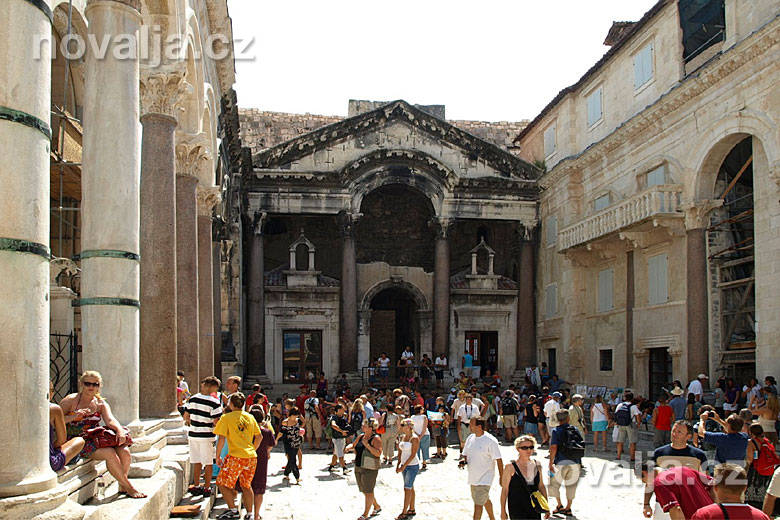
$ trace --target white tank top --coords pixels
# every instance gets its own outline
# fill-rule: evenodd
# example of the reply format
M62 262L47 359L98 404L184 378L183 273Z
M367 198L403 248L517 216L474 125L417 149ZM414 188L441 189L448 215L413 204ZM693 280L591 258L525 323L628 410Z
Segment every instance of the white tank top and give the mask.
M401 452L401 458L400 460L401 464L404 464L411 454L412 443L407 441L403 441L399 443L399 447ZM415 452L414 456L407 466L419 465L419 460Z
M411 417L414 425L414 432L420 437L422 437L429 434L428 429L423 430L425 423L426 415L415 415Z
M594 413L593 414L593 422L600 422L607 421L606 415L604 411L603 403L595 403L593 406Z

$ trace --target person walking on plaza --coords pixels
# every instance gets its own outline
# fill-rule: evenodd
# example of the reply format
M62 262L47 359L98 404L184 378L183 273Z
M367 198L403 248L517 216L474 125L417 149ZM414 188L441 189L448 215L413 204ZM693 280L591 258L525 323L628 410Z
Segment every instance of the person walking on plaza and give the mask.
M540 520L542 514L540 510L546 504L547 493L542 476L541 464L532 458L536 445L536 439L529 435L522 435L514 440L514 446L518 454L516 460L505 465L501 481L501 497L500 502L501 520ZM533 495L538 492L544 497L544 504L540 504L538 497ZM550 518L549 510L544 513L544 518Z
M520 405L513 391L508 389L504 393L501 399L494 400L498 403L498 411L503 423L505 440L510 443L519 435L518 420L518 415L520 411Z
M672 408L674 415L674 420L684 420L687 403L686 399L682 396L684 392L682 388L678 387L674 387L671 391L672 398L669 402L669 406Z
M702 400L704 389L704 385L708 382L708 377L705 373L701 373L697 375L697 379L692 380L689 384L687 391L687 396L693 395L696 402L700 403Z
M402 520L416 516L415 505L415 499L414 482L419 471L419 466L420 462L417 454L419 449L419 438L414 432L414 424L411 419L407 418L402 420L400 429L398 462L396 468L396 473L402 473L404 485L404 499L403 508L401 514L396 517L396 520Z
M584 441L578 430L570 424L570 413L566 410L560 410L556 416L559 425L552 431L550 443L549 461L550 483L550 496L557 499L558 505L553 512L568 515L572 515L572 506L581 473L581 460L584 453ZM567 499L566 507L564 507L560 492L561 485L565 486Z
M261 435L261 440L256 450L257 456L257 463L254 475L251 484L254 498L253 503L253 520L260 520L260 511L266 489L268 468L268 463L271 451L276 445L276 441L272 432L268 427L269 425L266 413L262 405L258 403L254 405L250 408L249 412L255 419L260 427ZM244 520L249 520L246 516Z
M470 424L472 418L479 417L481 416L480 411L481 405L476 404L472 395L467 393L468 394L464 394L464 403L459 406L456 416L458 422L459 436L462 452L465 445L465 441L471 433Z
M320 444L323 431L321 421L322 419L321 414L320 401L316 394L316 390L311 390L308 397L304 402L305 418L304 425L309 441L309 449L321 450Z
M698 433L705 443L711 444L716 447L715 458L719 463L733 462L744 466L748 442L748 436L742 430L744 422L739 416L733 413L724 421L713 411L701 415L699 424ZM710 432L706 431L705 424L708 418L713 420L718 423L725 429L725 433Z
M447 435L449 430L450 416L445 405L442 400L436 411L439 415L435 420L431 418L431 428L433 437L435 440L437 452L433 457L443 460L447 458Z
M751 408L751 412L757 416L757 420L764 432L764 436L770 440L775 447L778 447L778 434L776 430L776 424L780 411L780 402L776 393L772 386L765 386L761 391L764 398L763 403L759 404L754 402L754 406Z
M189 490L193 495L209 496L211 492L211 481L213 470L213 463L215 456L215 435L213 430L223 411L220 399L214 396L219 389L220 381L216 377L210 376L203 379L200 383L200 391L189 399L184 408L183 418L188 428L188 440L190 456L190 462L193 466L193 482ZM204 470L204 485L200 486L201 470Z
M214 433L218 435L217 448L217 465L221 468L217 480L217 485L228 507L227 511L217 518L222 519L237 519L241 517L236 504L236 496L235 485L238 480L242 491L242 501L246 510L251 511L254 504L254 494L251 486L257 465L257 450L263 439L262 433L255 417L243 410L245 399L244 395L238 392L230 395L228 399L228 413L222 415L214 428ZM221 455L223 446L227 443L228 447L228 455L224 460Z
M448 361L446 356L443 352L435 358L434 363L434 373L435 375L437 388L442 388L443 381L444 377L444 373L448 367Z
M721 464L714 469L714 484L713 488L716 499L716 503L705 506L696 511L690 520L719 520L723 519L734 520L748 519L753 520L771 520L768 516L761 510L744 503L742 498L746 489L747 477L743 467L733 464Z
M579 394L574 394L571 399L571 404L568 410L569 412L569 424L575 427L578 431L583 439L585 439L587 432L585 424L585 413L583 407L583 397Z
M496 468L498 469L500 483L502 479L504 466L499 444L496 438L485 430L486 421L482 418L472 418L470 422L471 435L467 438L463 451L463 456L459 464L459 468L467 467L468 473L468 482L470 486L472 499L474 503L474 509L473 520L481 519L483 509L486 511L490 520L495 520L493 508L489 495Z
M553 392L550 397L551 397L544 405L543 409L548 432L552 432L553 429L558 426L557 417L557 412L561 410L561 404L562 394L559 392Z
M421 471L426 470L428 461L430 460L429 454L431 439L428 426L429 422L425 408L421 405L417 405L414 409L415 414L411 418L414 424L414 433L420 438L419 451L418 455L421 462Z
M667 398L664 392L658 399L658 404L653 410L651 417L651 422L654 428L654 447L657 448L669 443L671 438L671 429L674 412L671 406L667 405Z
M300 448L303 442L303 436L301 431L302 423L299 410L296 406L292 406L288 412L288 416L282 423L276 437L277 442L282 438L285 454L287 458L287 463L284 469L284 475L283 480L289 483L289 476L292 472L296 479L296 484L301 484L300 468L297 460Z
M471 378L472 376L473 363L474 359L470 352L467 349L462 357L462 361L461 365L463 371L467 377Z
M599 452L599 438L601 438L603 451L607 451L607 437L606 433L608 424L608 416L602 396L596 395L594 403L590 410L591 418L591 424L593 435L594 450Z
M377 515L382 511L375 497L374 491L382 453L382 449L380 436L376 431L378 427L378 421L373 418L365 420L358 435L355 440L345 451L350 452L355 451L355 469L354 473L359 491L364 494L365 503L363 513L357 520L364 520ZM373 513L370 512L373 506Z
M382 425L386 430L381 434L383 457L383 463L388 464L395 458L395 448L398 435L401 418L392 401L383 405L384 408L382 416Z
M616 443L616 447L617 451L616 458L620 459L622 455L625 442L629 443L630 460L632 463L635 459L636 446L638 434L638 426L641 420L642 415L639 409L633 402L634 397L632 393L628 392L624 394L623 401L615 408L615 421L618 427L618 439Z
M342 472L345 476L349 471L346 467L345 459L344 459L346 444L346 440L349 435L349 426L345 414L345 409L343 405L337 404L332 415L329 420L330 427L332 431L333 454L331 461L326 470L331 471L338 465L342 468Z
M745 498L746 502L759 507L763 504L764 497L775 469L780 464L780 460L771 441L765 436L761 424L755 422L749 426L750 440L747 447L746 460L748 469L747 474L747 488Z

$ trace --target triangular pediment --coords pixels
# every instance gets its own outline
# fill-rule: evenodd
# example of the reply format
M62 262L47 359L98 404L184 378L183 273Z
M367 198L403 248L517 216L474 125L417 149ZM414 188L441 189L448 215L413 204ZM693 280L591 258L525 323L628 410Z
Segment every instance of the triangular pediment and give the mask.
M402 125L417 133L447 145L457 150L471 161L482 161L501 176L518 179L533 180L537 179L541 172L533 165L520 159L496 145L471 134L402 100L398 100L386 104L378 108L317 129L263 151L255 155L252 160L254 169L272 169L287 168L291 164L347 141L359 139L368 134L380 133L385 129Z

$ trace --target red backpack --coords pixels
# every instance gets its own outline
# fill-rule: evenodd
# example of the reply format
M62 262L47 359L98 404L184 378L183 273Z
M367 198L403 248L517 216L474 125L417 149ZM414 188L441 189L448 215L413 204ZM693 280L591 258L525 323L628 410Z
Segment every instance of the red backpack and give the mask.
M758 453L757 457L754 455L753 467L759 475L766 476L770 476L774 473L775 469L780 463L780 458L777 454L774 447L770 441L764 437L760 439L760 446L756 446L756 441L752 441Z

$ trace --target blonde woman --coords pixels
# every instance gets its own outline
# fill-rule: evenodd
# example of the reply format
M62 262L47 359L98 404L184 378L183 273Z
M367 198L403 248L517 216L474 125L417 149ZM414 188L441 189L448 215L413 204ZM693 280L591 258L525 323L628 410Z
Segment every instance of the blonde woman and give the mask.
M382 417L382 423L385 427L385 432L381 435L383 455L383 463L388 464L395 458L395 447L399 429L399 425L401 418L401 412L400 407L396 407L391 403L386 403L383 405L384 411Z
M608 413L607 408L603 402L602 396L597 395L593 406L592 406L590 411L593 434L594 450L599 452L599 436L602 440L603 451L607 451L607 441Z
M380 436L376 431L379 425L377 419L371 418L364 421L361 427L361 431L357 436L352 444L346 448L345 452L354 452L356 456L355 461L355 476L359 491L365 495L364 512L357 520L364 520L377 515L382 511L375 497L374 491L382 453L382 445ZM373 506L373 513L370 512Z
M399 444L399 452L396 473L403 473L404 487L404 501L403 510L396 520L403 520L412 517L416 514L415 507L415 499L414 482L419 470L420 461L417 455L420 443L420 439L414 431L414 423L409 417L401 421Z
M113 430L117 434L119 446L115 447L97 448L93 439L87 439L85 445L80 454L81 457L93 460L105 460L107 468L112 476L116 478L119 484L119 492L131 498L143 498L147 496L135 489L128 478L131 461L130 449L124 445L126 440L126 431L113 415L109 405L98 393L103 383L101 375L95 371L85 371L80 378L80 392L64 397L60 404L65 417L68 439L81 436L86 431L99 425L102 420L107 429Z
M513 441L517 454L517 459L505 465L501 480L501 491L500 508L502 520L514 520L541 519L541 514L536 512L531 494L538 491L547 499L547 493L542 476L541 464L532 458L536 447L536 438L530 435L522 435ZM544 518L549 518L551 513L547 512Z
M775 425L780 413L780 403L777 396L771 387L764 387L761 391L764 395L765 400L763 406L751 406L751 410L753 414L758 416L757 422L761 425L765 437L777 448L778 442L778 434Z

